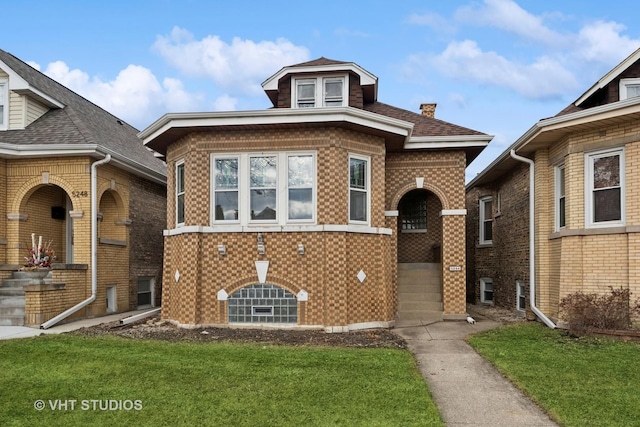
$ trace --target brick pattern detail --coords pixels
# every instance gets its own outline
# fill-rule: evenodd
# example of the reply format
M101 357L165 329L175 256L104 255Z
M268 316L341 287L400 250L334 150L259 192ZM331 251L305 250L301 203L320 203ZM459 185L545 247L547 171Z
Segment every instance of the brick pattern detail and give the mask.
M39 159L4 159L0 161L0 188L4 197L0 197L0 238L6 238L7 244L0 244L0 264L23 265L25 253L31 245L31 233L42 236L44 241L51 241L58 257L57 262L79 264L70 269L53 269L54 283L65 287L31 289L26 296L26 323L37 324L50 319L88 297L91 292L91 220L90 167L92 160L86 157L61 158L51 157ZM162 249L154 248L153 261L131 257L128 220L130 219L130 196L133 182L147 182L109 164L99 166L97 184L98 210L103 215L98 227L102 243L98 244L97 260L98 265L96 301L70 318L102 315L106 312L106 286L116 286L116 311L126 311L132 308L130 273L134 267L144 263L150 275L160 276ZM147 197L147 189L141 183L135 194L136 201L149 204L145 208L161 210L161 222L147 223L144 227L144 233L161 235L164 223L164 187L155 188L155 199ZM67 219L52 219L51 207L62 207L67 211L67 197L71 202L72 210L83 214L73 220L73 260L67 259ZM8 213L22 215L21 220L6 220Z

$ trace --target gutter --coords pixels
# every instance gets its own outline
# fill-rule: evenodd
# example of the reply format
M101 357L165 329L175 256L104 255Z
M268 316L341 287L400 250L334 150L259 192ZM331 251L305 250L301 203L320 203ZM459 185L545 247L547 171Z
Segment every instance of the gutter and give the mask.
M529 238L529 253L530 275L530 306L533 312L551 329L555 329L556 325L541 311L536 307L535 303L536 299L535 284L535 214L535 182L534 161L525 157L520 156L515 153L515 149L510 149L510 156L514 159L529 164Z
M40 329L47 329L56 324L70 315L85 307L91 303L96 299L97 289L97 167L107 163L111 160L111 155L107 153L103 159L92 163L91 168L91 296L78 304L40 325Z

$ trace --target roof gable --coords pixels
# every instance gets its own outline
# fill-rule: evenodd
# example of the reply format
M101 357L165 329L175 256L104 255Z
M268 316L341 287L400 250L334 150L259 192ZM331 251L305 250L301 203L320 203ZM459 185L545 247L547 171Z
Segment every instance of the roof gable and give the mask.
M20 147L19 151L23 155L32 147L38 147L39 153L49 150L62 151L71 151L73 146L82 146L86 148L89 155L111 154L116 163L120 163L130 171L164 182L166 178L166 165L144 146L137 136L138 130L25 63L16 57L0 49L0 66L10 77L10 89L23 94L49 100L47 105L53 108L24 129L0 132L0 145Z

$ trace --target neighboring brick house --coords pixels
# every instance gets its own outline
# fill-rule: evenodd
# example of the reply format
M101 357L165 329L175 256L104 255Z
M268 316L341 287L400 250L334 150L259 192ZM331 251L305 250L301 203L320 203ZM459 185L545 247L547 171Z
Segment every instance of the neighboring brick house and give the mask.
M636 297L640 296L640 89L640 49L605 75L577 100L555 116L538 122L467 185L467 242L468 294L472 301L493 304L524 312L530 308L530 247L529 233L530 193L529 162L533 162L534 180L533 217L536 231L533 237L535 309L539 309L547 319L558 319L559 303L565 296L579 291L587 293L606 293L610 286L628 288Z
M421 115L377 102L378 79L355 63L321 59L283 68L263 83L263 88L275 108L253 111L166 114L139 134L147 146L166 156L168 168L168 198L162 317L183 324L276 324L280 326L323 327L332 333L373 326L390 327L398 314L397 289L398 263L436 265L441 277L436 305L440 316L459 318L465 314L464 172L467 164L489 143L491 136L433 118L434 104L423 104Z
M160 304L160 297L163 245L162 231L166 220L166 166L137 139L137 130L46 76L7 52L0 50L0 281L0 324L20 324L50 326L62 318L60 314L74 308L65 318L89 317ZM32 245L32 233L51 243L57 257L46 277L29 282L24 273L16 273Z

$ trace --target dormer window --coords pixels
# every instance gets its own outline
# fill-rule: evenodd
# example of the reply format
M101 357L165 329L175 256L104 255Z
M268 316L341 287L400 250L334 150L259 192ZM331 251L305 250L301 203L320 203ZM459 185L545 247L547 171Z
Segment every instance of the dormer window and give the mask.
M0 130L5 130L8 126L8 85L6 80L0 80Z
M330 77L323 77L294 79L294 84L293 98L292 107L297 108L328 107L345 106L347 97L346 94L346 76L334 76Z
M634 97L640 96L640 78L630 78L626 79L620 79L620 100L622 100Z

